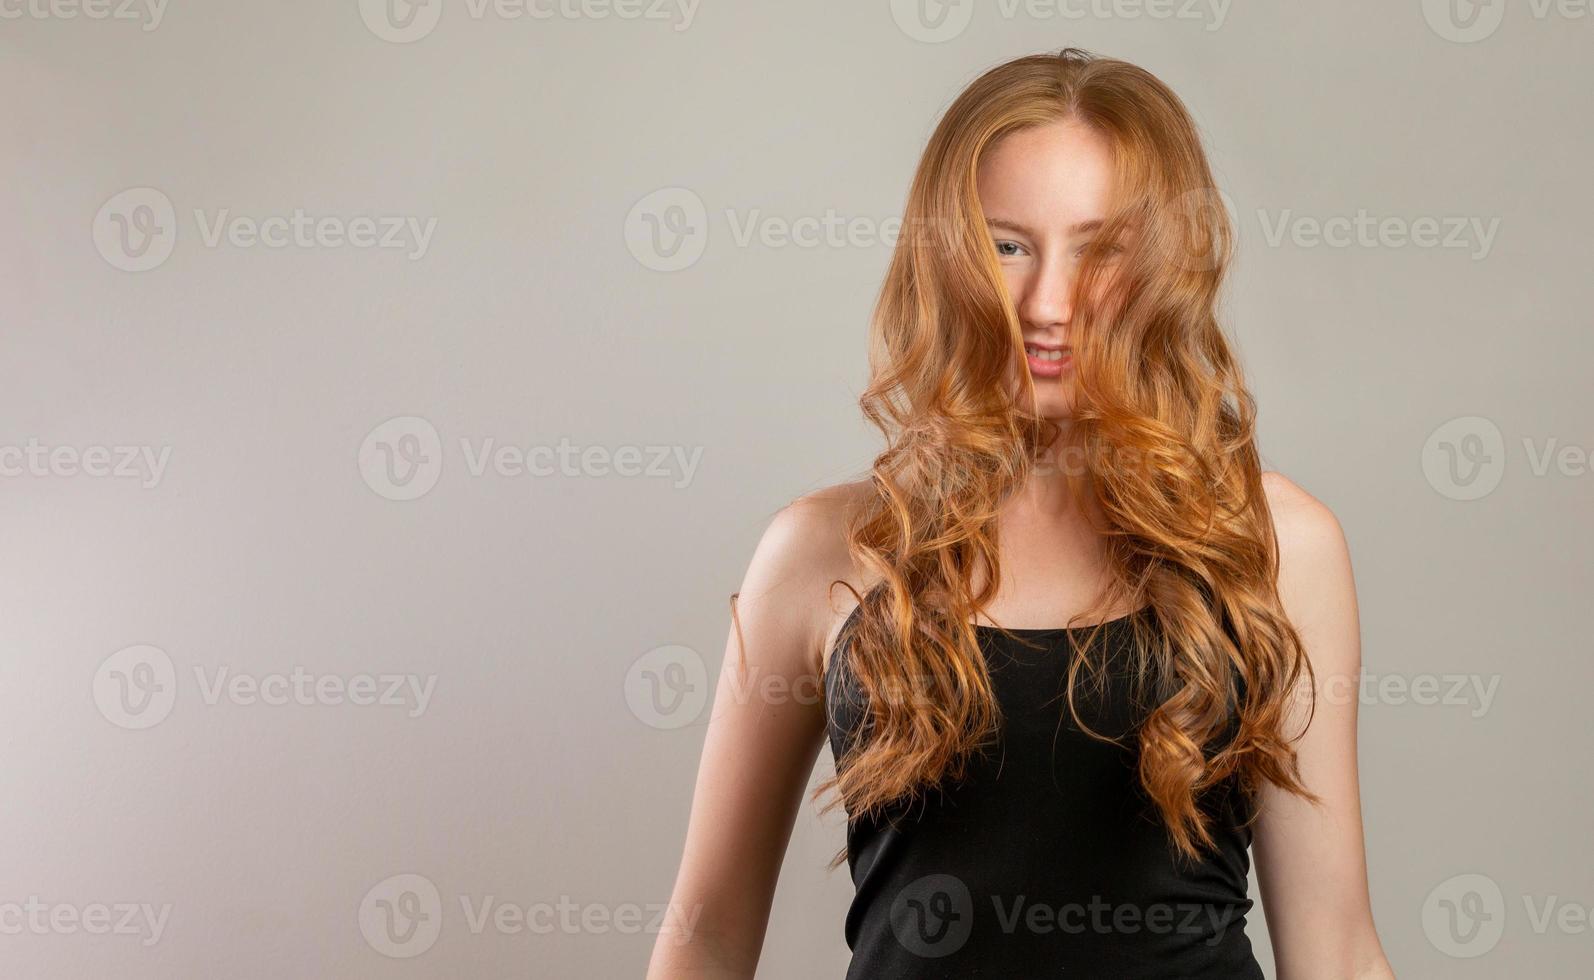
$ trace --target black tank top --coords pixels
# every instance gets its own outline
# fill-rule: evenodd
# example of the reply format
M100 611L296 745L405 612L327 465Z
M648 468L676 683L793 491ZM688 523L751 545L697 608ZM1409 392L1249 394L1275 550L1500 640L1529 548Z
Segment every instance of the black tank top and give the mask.
M1232 780L1202 797L1200 804L1212 817L1217 848L1194 863L1174 859L1163 822L1139 786L1133 735L1114 746L1080 731L1066 702L1066 672L1073 653L1070 632L1083 639L1090 629L1011 630L1017 641L991 626L977 631L1001 713L999 738L970 761L964 780L932 790L914 806L900 805L880 818L848 821L847 858L856 891L845 921L845 938L853 953L847 980L978 977L1011 980L1060 977L1112 980L1263 977L1245 932L1250 835L1245 798ZM1075 697L1081 715L1098 733L1129 734L1148 711L1132 702L1133 619L1153 617L1144 611L1104 624L1095 640L1106 652L1109 679L1101 695L1082 670ZM855 609L839 635L825 675L829 742L834 759L840 760L867 714L846 654Z

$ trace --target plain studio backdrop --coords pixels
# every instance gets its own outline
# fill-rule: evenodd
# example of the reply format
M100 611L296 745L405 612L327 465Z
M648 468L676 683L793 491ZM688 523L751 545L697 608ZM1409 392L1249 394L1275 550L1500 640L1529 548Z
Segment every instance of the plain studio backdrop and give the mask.
M1594 952L1589 735L1594 282L1588 271L1594 176L1594 18L1586 5L1365 0L1336 4L897 2L316 2L3 0L0 399L0 973L9 978L640 977L676 871L733 592L769 516L798 494L863 473L881 443L859 414L868 317L917 157L939 114L975 74L1011 57L1074 45L1139 63L1174 87L1200 122L1240 237L1223 312L1259 403L1264 458L1335 509L1351 541L1362 611L1361 770L1373 909L1400 977L1586 977ZM848 876L824 870L844 827L807 805L793 832L759 975L777 980L841 976ZM1260 906L1248 927L1271 969Z

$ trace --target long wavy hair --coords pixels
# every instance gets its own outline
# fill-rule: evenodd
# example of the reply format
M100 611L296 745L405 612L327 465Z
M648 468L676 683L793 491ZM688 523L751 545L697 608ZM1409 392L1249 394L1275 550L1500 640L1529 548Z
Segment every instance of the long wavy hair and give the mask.
M871 327L871 379L860 405L888 442L872 466L872 493L847 530L852 557L869 582L844 638L850 669L868 706L856 740L815 795L837 791L825 809L844 803L851 819L877 814L965 773L967 760L998 731L999 713L973 624L1000 586L997 510L1033 473L1062 429L1035 416L1022 332L978 198L976 174L982 155L1006 134L1041 124L1072 119L1103 135L1113 150L1115 186L1110 212L1076 278L1069 340L1074 352L1074 404L1066 436L1081 463L1081 484L1100 521L1110 578L1091 611L1133 608L1137 670L1154 706L1136 729L1139 781L1164 820L1174 853L1192 859L1215 844L1203 795L1232 777L1250 799L1266 783L1316 801L1300 780L1295 750L1285 730L1289 707L1312 670L1276 592L1277 550L1254 435L1255 406L1215 315L1216 300L1232 254L1232 231L1192 119L1178 97L1147 70L1069 48L1002 64L971 83L944 115L921 158ZM1086 679L1105 676L1094 631L1080 631L1066 686L1069 707ZM1106 249L1123 246L1108 270Z

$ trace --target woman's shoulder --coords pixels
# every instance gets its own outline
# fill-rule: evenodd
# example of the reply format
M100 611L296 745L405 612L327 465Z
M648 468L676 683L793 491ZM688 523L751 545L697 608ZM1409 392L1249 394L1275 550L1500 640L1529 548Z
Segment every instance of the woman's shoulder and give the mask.
M1325 675L1349 673L1357 668L1358 645L1338 642L1337 637L1357 632L1357 601L1348 545L1341 524L1331 509L1281 473L1263 473L1263 483L1273 520L1278 554L1277 591L1291 621L1303 635L1315 669ZM1318 636L1330 637L1332 642L1314 643Z
M849 531L854 521L875 500L875 489L869 480L860 480L825 487L805 494L791 501L774 516L765 532L766 541L790 574L826 588L837 582L862 590L862 570L855 565L849 542ZM839 592L847 593L847 589L838 587Z
M854 593L863 594L865 578L852 559L847 535L852 522L874 496L872 483L862 480L820 488L790 501L769 519L754 555L743 591L779 598L792 627L808 634L815 669L820 671L835 634L856 603Z
M1291 561L1312 565L1334 556L1344 548L1344 535L1338 519L1330 508L1285 475L1276 471L1267 471L1262 474L1262 483L1271 516L1282 562Z

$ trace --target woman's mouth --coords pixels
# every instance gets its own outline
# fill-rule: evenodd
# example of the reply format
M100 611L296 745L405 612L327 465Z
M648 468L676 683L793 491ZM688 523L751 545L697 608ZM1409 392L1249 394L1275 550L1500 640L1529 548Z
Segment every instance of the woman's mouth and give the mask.
M1072 360L1071 348L1064 346L1052 346L1033 344L1025 344L1026 357L1032 376L1040 378L1059 378L1071 364Z

